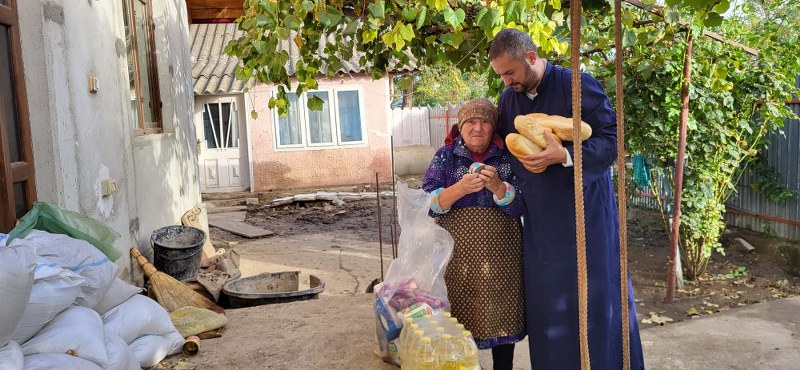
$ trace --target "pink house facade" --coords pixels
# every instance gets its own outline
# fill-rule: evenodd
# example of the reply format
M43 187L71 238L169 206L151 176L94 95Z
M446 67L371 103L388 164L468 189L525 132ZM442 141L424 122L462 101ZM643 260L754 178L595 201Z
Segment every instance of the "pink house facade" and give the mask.
M380 182L392 181L390 84L388 76L375 81L356 64L344 62L345 68L334 78L319 77L319 88L299 95L290 94L290 113L285 117L279 117L276 110L268 109L269 97L277 91L275 86L258 83L244 91L246 86L233 77L236 60L221 53L225 44L237 36L236 24L191 24L190 31L195 99L194 119L196 124L201 186L202 192L248 191L255 192L292 189L314 189L375 183L376 172ZM325 102L322 111L310 111L305 104L310 95L318 97ZM252 118L251 111L257 112L257 119Z
M388 77L376 81L363 73L350 76L346 75L331 79L319 80L319 89L298 96L292 95L289 115L284 118L279 117L277 111L268 109L269 98L276 90L271 86L259 85L252 89L253 108L259 115L251 127L253 143L253 183L256 191L293 188L323 187L374 183L376 172L381 181L391 181L391 156L389 110L390 102ZM326 103L322 111L310 111L304 103L310 94L319 97Z

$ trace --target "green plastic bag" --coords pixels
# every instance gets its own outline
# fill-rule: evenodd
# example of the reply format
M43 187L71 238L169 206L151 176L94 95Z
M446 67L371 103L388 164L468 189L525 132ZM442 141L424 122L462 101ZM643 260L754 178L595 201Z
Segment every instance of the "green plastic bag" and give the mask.
M120 237L118 233L104 223L87 216L43 202L39 201L33 203L33 208L20 220L19 224L9 232L6 244L17 238L24 238L34 229L56 234L63 234L76 239L84 240L95 246L112 261L116 261L122 254L112 246L114 241Z

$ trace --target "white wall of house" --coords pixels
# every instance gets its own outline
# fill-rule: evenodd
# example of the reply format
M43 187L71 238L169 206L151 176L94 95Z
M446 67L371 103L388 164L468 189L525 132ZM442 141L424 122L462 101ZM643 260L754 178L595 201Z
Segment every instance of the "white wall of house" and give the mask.
M148 246L150 233L158 227L180 223L180 215L201 202L197 174L191 69L189 54L186 6L183 0L152 1L164 132L134 137L129 94L122 0L19 0L20 35L30 114L38 199L65 207L104 221L122 235L115 245L124 255L118 261L123 276L131 271L128 250L133 245ZM117 180L117 193L105 197L101 196L100 181L107 178ZM97 78L100 89L95 93L89 93L88 80L90 75Z

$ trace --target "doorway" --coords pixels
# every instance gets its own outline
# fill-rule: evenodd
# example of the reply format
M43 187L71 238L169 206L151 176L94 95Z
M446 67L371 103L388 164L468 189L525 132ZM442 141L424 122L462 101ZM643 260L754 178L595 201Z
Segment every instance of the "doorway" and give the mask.
M220 97L216 96L208 97L196 96L199 107L199 115L195 115L198 135L198 148L201 192L227 192L242 191L248 189L250 185L248 150L248 138L246 120L243 107L243 96L236 96Z

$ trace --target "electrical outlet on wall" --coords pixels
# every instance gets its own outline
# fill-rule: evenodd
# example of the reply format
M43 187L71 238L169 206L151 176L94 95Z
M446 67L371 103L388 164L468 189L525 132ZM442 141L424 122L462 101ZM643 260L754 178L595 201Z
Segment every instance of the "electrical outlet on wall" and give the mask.
M115 180L110 178L106 178L108 179L101 180L101 192L103 197L111 195L117 192L117 185Z

